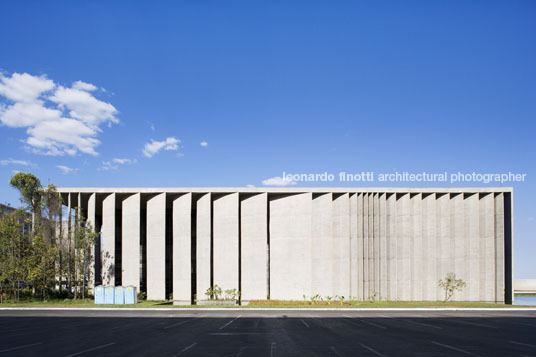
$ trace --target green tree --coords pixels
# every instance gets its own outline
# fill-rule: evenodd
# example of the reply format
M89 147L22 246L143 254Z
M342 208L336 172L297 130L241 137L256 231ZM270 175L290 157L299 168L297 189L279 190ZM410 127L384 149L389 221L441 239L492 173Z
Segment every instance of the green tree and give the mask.
M35 175L28 173L19 172L12 176L10 181L10 185L20 191L21 197L21 201L26 204L31 209L32 215L32 225L35 226L40 216L41 193L40 191L42 187L39 179Z
M87 282L92 278L90 267L94 259L92 251L100 233L95 232L90 222L82 219L80 220L86 224L81 224L75 232L75 269L76 273L75 280L77 283L75 289L75 297L79 296L77 295L79 290L83 299L87 296Z
M461 291L467 284L461 279L456 279L456 275L453 273L448 273L444 279L438 281L438 286L445 290L445 302L451 299L455 292L457 290Z
M30 253L28 257L29 274L29 278L35 290L40 291L44 302L45 300L46 302L47 292L54 288L56 282L55 275L55 258L58 250L51 244L46 242L42 234L34 231L32 235L32 243Z
M26 279L28 275L28 268L27 259L31 246L29 240L28 235L23 233L23 226L26 222L25 220L26 216L24 210L18 210L12 213L4 215L0 220L0 283L2 288L0 293L3 293L4 287L8 294L11 289L12 296L15 301L19 301L19 294L20 286Z

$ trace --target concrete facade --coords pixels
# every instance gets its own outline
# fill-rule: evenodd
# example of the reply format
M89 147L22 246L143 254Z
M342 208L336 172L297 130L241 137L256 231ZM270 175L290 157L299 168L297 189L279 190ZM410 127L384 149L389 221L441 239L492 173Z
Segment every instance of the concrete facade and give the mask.
M167 299L171 293L177 303L189 303L208 298L205 294L211 286L217 285L224 290L237 289L243 301L258 299L302 300L317 295L324 298L340 296L362 300L441 301L445 293L438 287L438 280L453 272L467 283L466 288L454 295L454 300L465 301L511 302L513 297L512 264L512 190L508 188L423 189L349 188L209 188L145 189L63 188L59 190L67 206L78 205L83 208L82 215L101 233L90 283L133 285L146 292L148 299L158 300Z

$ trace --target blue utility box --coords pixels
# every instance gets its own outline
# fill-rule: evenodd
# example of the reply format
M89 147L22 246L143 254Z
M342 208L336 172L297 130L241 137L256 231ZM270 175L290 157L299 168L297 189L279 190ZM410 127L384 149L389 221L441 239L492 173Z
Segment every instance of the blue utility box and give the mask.
M114 304L114 297L115 293L114 291L114 287L112 287L108 286L104 288L105 290L104 296L105 304Z
M116 286L114 289L115 294L114 295L114 304L125 304L124 287L120 286Z
M137 291L136 287L132 286L126 286L124 290L125 304L136 304L137 302Z
M105 304L105 291L103 286L97 286L94 288L95 304Z

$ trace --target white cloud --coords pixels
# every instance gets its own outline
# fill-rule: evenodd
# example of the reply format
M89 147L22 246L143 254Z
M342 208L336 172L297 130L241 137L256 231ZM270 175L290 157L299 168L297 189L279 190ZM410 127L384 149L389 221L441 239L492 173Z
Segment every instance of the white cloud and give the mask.
M12 101L17 102L30 102L34 101L44 92L52 90L55 86L54 81L47 79L45 75L39 76L33 76L26 73L21 74L17 73L13 73L12 77L6 77L2 74L0 74L0 94Z
M255 186L251 184L249 184L245 187L252 188L256 187Z
M121 165L128 165L136 163L138 161L135 159L127 159L115 158L109 161L103 161L101 167L97 170L104 171L113 170L117 170L120 164Z
M96 137L101 130L100 126L106 123L110 125L118 122L117 111L113 105L99 100L89 93L98 89L92 84L76 80L70 88L56 84L45 76L35 76L25 73L14 73L10 78L0 74L0 95L7 99L4 103L0 102L0 123L12 128L26 128L27 137L24 141L27 145L28 149L36 153L51 155L75 155L79 152L95 156L99 154L95 150L100 143Z
M95 85L81 81L80 80L73 83L72 88L80 90L89 91L93 91L97 89L97 88Z
M278 177L273 177L262 181L262 184L266 186L282 186L295 185L297 181L290 180L276 176Z
M0 166L15 165L25 166L32 167L36 166L35 164L29 161L23 160L17 160L13 159L9 158L11 159L0 160Z
M161 150L178 150L178 145L181 141L173 137L169 137L162 141L151 140L151 142L146 144L145 145L142 151L145 156L149 158L153 156Z
M204 141L203 141L199 144L203 147L207 147L208 146L208 142Z
M63 174L68 174L73 173L79 170L76 168L71 168L67 166L63 165L58 165L56 166L62 173Z

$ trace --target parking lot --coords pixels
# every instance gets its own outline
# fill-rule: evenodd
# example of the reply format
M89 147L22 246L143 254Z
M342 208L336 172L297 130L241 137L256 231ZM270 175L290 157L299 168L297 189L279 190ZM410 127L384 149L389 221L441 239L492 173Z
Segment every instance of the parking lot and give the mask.
M105 355L190 356L200 355L253 356L356 356L459 356L463 355L482 356L523 356L536 355L536 311L414 311L282 310L214 310L202 309L192 310L172 309L144 311L140 310L6 310L0 311L0 355L19 356L101 356Z

